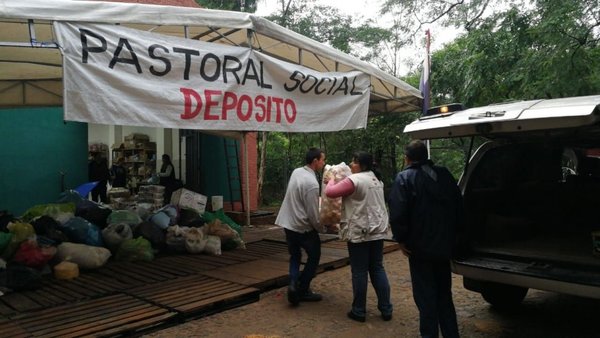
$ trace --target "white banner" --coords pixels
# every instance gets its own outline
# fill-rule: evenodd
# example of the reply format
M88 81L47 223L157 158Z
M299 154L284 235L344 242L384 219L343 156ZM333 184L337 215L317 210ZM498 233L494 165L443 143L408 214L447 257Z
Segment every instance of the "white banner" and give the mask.
M54 22L54 30L63 54L65 119L69 120L112 125L126 125L186 129L251 131L316 132L362 128L366 127L370 92L369 76L361 72L319 72L279 60L251 49L161 35L114 25Z

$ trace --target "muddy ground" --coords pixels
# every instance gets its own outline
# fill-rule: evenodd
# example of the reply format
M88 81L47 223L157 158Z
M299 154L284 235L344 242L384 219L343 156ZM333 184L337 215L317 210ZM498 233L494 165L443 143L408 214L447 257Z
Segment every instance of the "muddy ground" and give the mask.
M418 313L412 297L407 260L399 251L385 254L385 265L392 288L392 301L395 307L392 321L385 322L379 317L374 290L370 287L368 297L368 314L366 323L353 322L345 316L351 305L351 287L349 266L318 274L313 283L313 289L323 294L324 300L318 303L301 303L299 307L289 307L286 298L286 288L275 289L261 295L260 301L149 334L148 337L305 337L418 337ZM600 337L600 301L530 290L522 306L508 312L499 312L490 307L478 294L463 289L461 276L453 275L453 293L462 337Z

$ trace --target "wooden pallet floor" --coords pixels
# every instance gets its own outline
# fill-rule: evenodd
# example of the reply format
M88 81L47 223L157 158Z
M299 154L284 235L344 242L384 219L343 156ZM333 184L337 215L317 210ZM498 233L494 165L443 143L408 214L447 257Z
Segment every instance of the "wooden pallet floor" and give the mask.
M143 331L168 322L176 316L176 312L124 294L118 294L87 301L50 308L43 310L26 313L15 316L10 320L0 324L0 331L5 337L14 335L37 337L57 337L110 336L129 335ZM4 335L5 332L12 334L10 335Z
M160 256L151 262L111 262L100 269L92 271L82 271L78 278L68 281L61 281L49 277L44 280L41 288L33 291L13 292L0 297L0 337L38 337L121 336L134 335L150 330L221 311L258 300L261 292L286 285L289 281L288 272L288 249L281 231L276 231L274 236L267 236L262 240L247 243L245 250L239 249L224 252L221 256L183 254ZM323 236L322 253L318 273L349 264L346 242L336 241L334 236ZM384 253L398 249L397 243L385 241Z
M260 290L237 283L221 279L217 279L202 275L179 278L165 283L144 286L128 290L127 293L140 299L146 300L152 303L179 313L186 317L200 315L213 312L227 308L253 302L259 300Z
M241 264L229 266L204 272L202 274L211 277L234 282L257 288L263 290L268 290L273 288L282 286L287 284L289 279L288 275L289 270L287 261L268 259L260 259Z

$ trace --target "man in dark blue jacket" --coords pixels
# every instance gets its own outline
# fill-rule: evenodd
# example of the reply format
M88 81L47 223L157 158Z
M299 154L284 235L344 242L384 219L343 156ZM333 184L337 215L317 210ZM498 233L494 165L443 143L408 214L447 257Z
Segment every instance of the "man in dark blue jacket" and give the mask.
M399 243L403 252L409 259L414 299L420 314L420 332L422 337L438 337L438 325L444 337L459 337L455 310L452 298L450 260L452 256L456 237L456 230L462 221L462 197L456 181L446 168L434 165L428 158L427 146L421 140L413 140L405 148L405 158L406 168L396 176L390 198L390 222L395 240Z

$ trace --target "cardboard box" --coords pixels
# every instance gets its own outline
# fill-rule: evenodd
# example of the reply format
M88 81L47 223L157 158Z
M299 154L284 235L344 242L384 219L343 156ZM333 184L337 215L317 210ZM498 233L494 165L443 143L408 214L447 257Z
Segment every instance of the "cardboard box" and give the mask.
M133 133L126 136L124 137L125 141L148 142L150 140L148 135L144 134L137 133Z
M196 210L200 214L204 213L206 206L207 201L207 197L198 193L183 188L177 190L172 194L171 199L171 204L179 206Z

